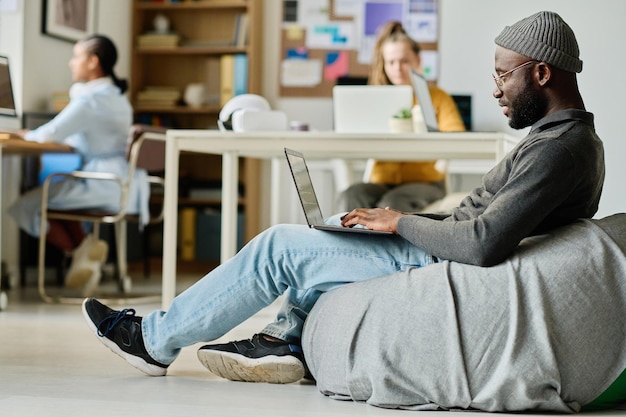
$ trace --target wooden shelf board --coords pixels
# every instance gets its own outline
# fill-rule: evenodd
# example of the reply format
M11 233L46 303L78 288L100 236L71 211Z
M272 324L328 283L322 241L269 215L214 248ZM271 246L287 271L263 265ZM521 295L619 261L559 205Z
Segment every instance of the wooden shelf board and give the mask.
M141 10L176 10L205 9L246 9L247 5L247 1L243 0L195 1L190 1L170 2L165 0L159 3L151 2L139 2L135 4L136 9Z
M135 106L134 110L137 114L137 112L163 113L182 114L207 114L212 115L220 113L220 108L216 107L199 107L177 106L171 107L153 106L155 107L147 106Z
M243 54L247 53L247 47L239 47L231 45L225 45L223 46L189 46L167 47L141 48L136 48L136 53L146 55L211 55L234 54Z

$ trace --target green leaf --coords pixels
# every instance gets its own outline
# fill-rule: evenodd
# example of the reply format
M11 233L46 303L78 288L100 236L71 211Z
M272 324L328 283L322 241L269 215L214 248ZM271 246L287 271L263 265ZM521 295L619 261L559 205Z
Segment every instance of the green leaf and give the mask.
M411 110L406 108L403 108L398 112L393 115L393 118L404 119L408 119L412 118Z

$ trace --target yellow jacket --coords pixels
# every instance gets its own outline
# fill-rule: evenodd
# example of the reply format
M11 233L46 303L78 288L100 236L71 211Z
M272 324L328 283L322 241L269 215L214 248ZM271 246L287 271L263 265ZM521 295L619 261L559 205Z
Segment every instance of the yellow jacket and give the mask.
M404 162L394 161L376 161L373 167L369 182L373 183L388 184L399 184L415 182L435 182L442 181L445 177L445 173L440 171L435 168L436 161ZM440 131L446 132L461 131L465 130L464 124L454 101L450 95L443 90L435 86L430 86L429 90L435 110Z

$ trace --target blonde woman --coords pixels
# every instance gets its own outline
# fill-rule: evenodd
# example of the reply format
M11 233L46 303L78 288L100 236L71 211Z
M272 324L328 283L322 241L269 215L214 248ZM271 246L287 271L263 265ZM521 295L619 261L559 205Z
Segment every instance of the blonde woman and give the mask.
M350 211L356 208L390 207L401 211L410 212L419 211L432 202L445 196L445 173L435 167L437 161L411 162L385 161L376 161L373 166L369 182L354 184L342 193L339 198L339 211ZM421 73L420 45L407 34L400 22L390 21L380 27L375 47L369 80L370 85L411 85L410 70L414 69ZM455 103L450 95L438 87L430 85L430 93L437 117L440 131L465 131L464 125Z

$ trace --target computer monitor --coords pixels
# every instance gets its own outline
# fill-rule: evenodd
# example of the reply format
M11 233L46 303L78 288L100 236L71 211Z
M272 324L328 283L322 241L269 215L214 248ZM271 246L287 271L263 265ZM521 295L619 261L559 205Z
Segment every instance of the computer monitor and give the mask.
M0 116L4 116L17 117L17 113L15 105L14 97L11 80L8 57L0 56Z
M472 131L472 96L463 94L451 94L461 116L463 122L467 131Z

